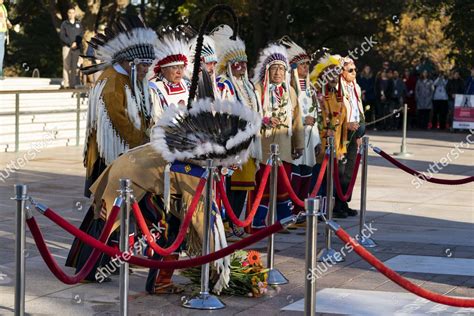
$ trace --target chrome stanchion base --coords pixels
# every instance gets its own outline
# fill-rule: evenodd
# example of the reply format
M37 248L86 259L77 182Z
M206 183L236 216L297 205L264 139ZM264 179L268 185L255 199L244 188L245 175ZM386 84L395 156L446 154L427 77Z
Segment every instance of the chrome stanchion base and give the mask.
M225 304L221 302L221 300L215 296L214 295L201 293L197 296L185 300L182 304L183 307L192 309L209 310L214 310L221 309L225 307Z
M288 279L277 269L273 268L268 271L267 284L272 285L280 285L289 283Z
M407 152L397 152L393 153L395 156L404 157L408 157L413 155L413 153Z
M344 257L338 252L335 250L331 248L323 248L319 253L317 257L317 261L320 262L324 262L333 264L338 263L345 261Z
M374 241L370 238L366 238L362 237L362 239L358 243L366 248L372 248L377 247L377 245L375 241Z

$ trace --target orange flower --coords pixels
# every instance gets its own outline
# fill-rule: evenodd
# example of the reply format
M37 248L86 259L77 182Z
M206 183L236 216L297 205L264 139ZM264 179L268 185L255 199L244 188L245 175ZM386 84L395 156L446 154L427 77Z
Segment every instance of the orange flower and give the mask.
M250 250L247 255L247 260L250 265L256 265L260 264L260 254L256 251Z

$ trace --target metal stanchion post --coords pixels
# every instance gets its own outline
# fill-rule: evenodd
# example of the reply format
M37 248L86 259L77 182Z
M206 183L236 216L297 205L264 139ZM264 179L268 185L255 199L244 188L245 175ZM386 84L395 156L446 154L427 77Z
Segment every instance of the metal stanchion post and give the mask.
M375 242L369 237L364 237L363 230L365 225L366 211L367 184L368 162L368 157L369 137L365 135L362 140L362 148L363 152L362 161L361 189L360 210L360 217L359 234L360 238L359 243L365 247L372 248L377 246Z
M316 309L316 280L315 275L317 247L317 225L318 221L317 218L319 207L319 199L311 198L307 198L305 201L305 209L307 218L306 233L306 252L305 275L305 282L304 315L315 315Z
M80 125L81 119L80 121L81 101L81 93L79 92L77 92L76 99L77 97L76 108L76 146L79 146L80 142L80 136L81 138L80 131Z
M25 312L25 238L25 202L27 199L27 186L22 184L15 184L15 196L13 199L17 201L16 226L16 245L15 256L16 260L15 279L15 303L14 308L15 316L23 316Z
M339 176L337 170L334 170L334 159L335 155L334 138L333 136L328 137L329 157L327 166L326 177L326 203L325 207L326 213L326 217L329 221L332 219L334 203L333 191L333 178L335 171L337 176ZM326 243L325 248L321 250L318 256L317 260L320 262L329 262L333 264L339 263L344 261L344 258L338 252L333 249L331 244L332 232L326 224Z
M209 272L210 264L208 263L201 266L201 291L198 295L183 302L183 306L187 308L206 310L215 310L224 308L225 306L217 297L209 293ZM210 245L211 229L210 225L212 216L213 188L213 171L214 169L212 160L208 158L206 167L207 171L207 177L205 199L204 229L202 248L202 255L205 256L210 253Z
M270 197L268 213L267 218L267 225L272 225L275 223L277 215L277 193L278 161L279 149L278 144L271 144L270 148L272 156L272 168L270 176ZM268 240L267 257L267 268L269 269L268 274L267 283L270 285L277 285L286 284L289 282L282 273L278 269L274 268L274 234L270 235Z
M124 201L122 205L120 223L120 251L129 253L129 225L130 215L131 193L132 191L130 187L131 182L130 179L120 179L120 194ZM119 284L120 300L120 316L127 316L129 311L128 303L129 281L129 265L127 261L124 261L120 266L120 280Z
M402 140L401 148L400 152L394 153L394 155L399 156L407 157L412 155L412 153L407 152L406 143L407 130L408 108L407 104L405 102L404 106L403 115L403 121Z
M15 96L15 152L19 152L20 140L20 93L16 93Z

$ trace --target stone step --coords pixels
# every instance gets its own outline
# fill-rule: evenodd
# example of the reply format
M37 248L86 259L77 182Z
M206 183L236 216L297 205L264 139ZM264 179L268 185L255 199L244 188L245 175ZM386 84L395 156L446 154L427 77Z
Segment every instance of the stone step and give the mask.
M0 81L0 91L19 90L31 90L35 89L48 90L58 90L61 86L58 84L53 84L58 82L58 80L50 78L40 78L18 77L7 77Z

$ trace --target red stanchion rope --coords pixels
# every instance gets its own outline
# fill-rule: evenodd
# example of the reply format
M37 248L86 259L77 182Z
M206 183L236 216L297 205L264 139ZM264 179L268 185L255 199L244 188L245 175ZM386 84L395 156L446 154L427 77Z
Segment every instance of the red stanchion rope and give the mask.
M195 194L185 216L175 240L168 248L163 248L156 244L155 239L150 232L140 209L137 201L132 202L132 210L139 226L145 236L147 242L152 249L161 256L165 256L169 255L175 251L182 243L185 237L200 198L206 182L206 178L201 178L196 189Z
M301 200L294 191L285 169L283 165L280 165L278 168L279 179L282 179L284 184L287 188L290 199L297 205L304 208L304 201Z
M229 255L238 250L242 249L263 239L283 229L282 223L278 222L259 231L246 238L239 241L229 246L211 254L190 259L173 261L161 261L133 256L127 252L122 252L99 241L68 222L49 208L43 213L46 217L59 226L85 243L97 249L113 258L115 257L133 264L145 267L157 269L182 269L202 265L219 259ZM37 244L42 240L41 232L34 217L27 219L27 223L30 229L34 239ZM46 247L39 250L49 252L48 248Z
M234 211L231 206L227 196L225 192L225 187L224 189L223 181L218 181L216 185L222 201L227 213L234 224L240 227L245 227L251 224L253 220L262 199L265 188L271 171L271 165L266 165L264 170L260 184L258 189L256 198L254 199L250 213L244 221L242 221L235 215Z
M411 175L416 176L425 181L438 184L451 185L459 185L474 182L474 176L470 176L465 178L459 179L441 179L427 176L422 173L408 167L395 159L379 148L374 147L373 150L378 154L397 167Z
M378 259L363 247L340 227L334 233L344 242L351 245L354 249L356 253L373 266L380 272L398 285L412 293L434 302L446 305L458 307L474 307L474 299L466 298L467 299L446 296L427 290L411 282L386 266Z
M282 179L288 191L289 196L292 201L297 205L304 208L304 201L300 199L294 191L285 169L283 165L280 165L278 169L279 173L280 179ZM329 156L326 154L321 167L318 177L317 182L314 187L309 197L314 198L317 194L320 188L325 174Z
M73 285L80 282L91 272L100 256L102 253L100 250L94 249L84 265L79 272L72 276L69 275L62 270L50 252L45 242L42 234L36 222L35 221L28 225L34 237L36 236L35 241L42 257L48 267L55 277L62 282L69 285ZM120 206L114 206L99 238L100 243L106 243L116 218L120 210Z
M310 195L311 198L317 197L316 196L320 189L322 184L323 179L327 169L327 165L329 158L329 154L326 154L322 163L320 171L318 176L317 181Z
M350 183L345 194L343 192L339 177L338 170L338 159L334 157L334 180L336 191L340 199L340 200L344 202L348 200L348 199L352 193L357 177L361 159L362 154L358 153L356 159L355 165Z

